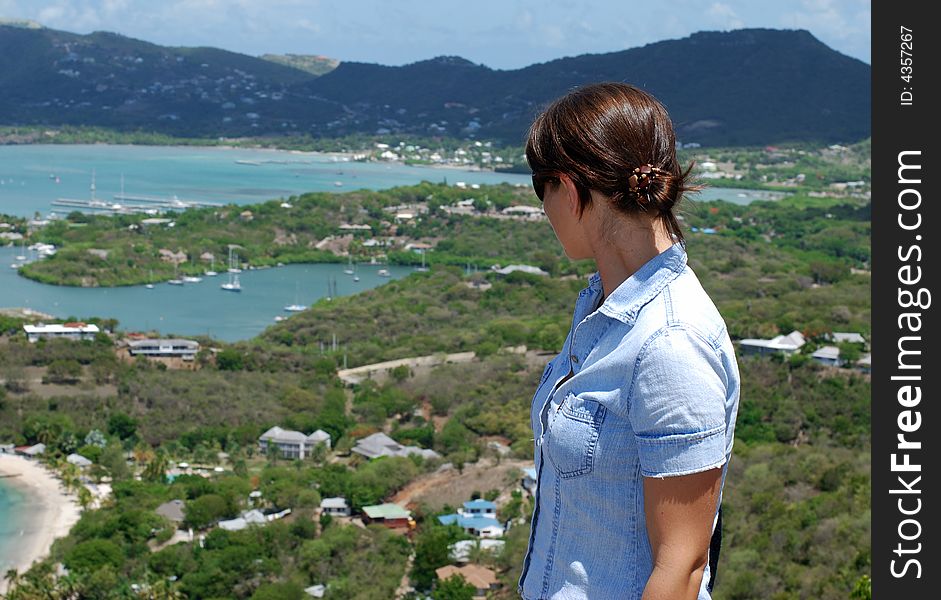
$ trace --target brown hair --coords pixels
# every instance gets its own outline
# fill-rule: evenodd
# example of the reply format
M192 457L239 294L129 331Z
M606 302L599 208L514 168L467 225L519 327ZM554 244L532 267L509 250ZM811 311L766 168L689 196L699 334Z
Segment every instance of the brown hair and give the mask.
M651 95L629 84L610 82L581 87L554 101L535 119L529 131L525 153L537 187L556 180L555 175L563 173L571 177L579 191L579 217L592 201L589 190L596 190L611 199L616 209L629 215L654 210L665 220L668 231L682 241L684 237L673 210L685 193L702 189L689 181L692 163L683 171L676 158L675 135L671 119L662 104ZM629 179L634 173L634 169L648 164L662 171L645 189L635 192L631 191Z

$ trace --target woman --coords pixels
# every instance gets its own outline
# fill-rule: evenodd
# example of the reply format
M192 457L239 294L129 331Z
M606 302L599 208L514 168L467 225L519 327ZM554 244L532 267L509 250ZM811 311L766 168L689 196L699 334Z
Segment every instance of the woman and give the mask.
M739 394L739 375L734 351L723 320L687 263L686 246L674 210L683 193L693 189L676 159L674 130L666 110L654 97L628 84L607 83L582 87L555 101L532 124L526 149L535 188L554 231L569 258L594 260L598 268L577 298L572 326L560 354L547 365L531 405L538 481L530 540L520 580L520 593L524 599L609 599L678 600L711 598L710 548L732 445Z

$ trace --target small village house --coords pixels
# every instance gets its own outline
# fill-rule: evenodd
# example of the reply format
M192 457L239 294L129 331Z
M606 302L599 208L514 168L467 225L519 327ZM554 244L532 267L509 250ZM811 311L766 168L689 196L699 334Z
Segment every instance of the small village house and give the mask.
M453 576L458 575L462 576L467 582L475 588L475 597L485 597L489 591L497 588L499 583L493 570L479 565L470 564L460 567L449 565L436 569L435 573L441 582Z
M185 361L193 361L200 348L199 342L191 340L175 338L169 339L158 339L146 338L128 342L128 351L131 356L140 356L158 358L179 358Z
M267 454L269 447L274 447L280 452L280 456L286 459L302 459L309 458L314 452L317 445L323 444L328 450L331 446L331 436L322 430L318 430L309 435L297 431L285 430L276 426L271 428L259 437L259 448L261 452Z
M100 330L96 324L87 324L83 322L69 322L62 324L39 324L33 325L29 324L22 326L29 342L36 342L43 339L93 340Z
M327 514L336 517L349 517L351 514L351 510L345 498L341 497L332 497L328 498L325 498L321 501L320 506L322 514Z
M429 449L424 449L414 446L405 446L397 442L382 432L378 432L358 440L351 451L366 457L372 459L382 456L407 456L411 454L418 454L427 459L436 458L441 457L438 453Z
M811 355L813 359L820 363L825 365L838 367L842 365L842 361L840 357L840 351L838 347L834 346L824 346L819 348Z
M494 538L503 536L505 531L503 526L496 518L496 505L492 502L486 500L478 499L463 503L462 508L455 514L442 515L437 518L442 525L456 524L470 535L482 538Z
M521 487L533 495L535 494L537 479L537 473L535 467L528 467L523 469L523 476L521 479Z
M175 523L182 523L185 519L185 514L184 510L185 504L183 500L179 499L174 499L162 504L155 509L155 512L159 515Z
M362 507L363 515L363 522L368 525L374 523L380 524L391 529L413 529L416 522L412 519L411 512L395 504L389 503L369 506Z
M795 330L786 335L779 335L771 339L753 339L749 338L740 340L739 345L742 354L748 354L765 355L777 353L782 353L786 355L790 355L799 351L802 346L806 343L806 340L800 332Z

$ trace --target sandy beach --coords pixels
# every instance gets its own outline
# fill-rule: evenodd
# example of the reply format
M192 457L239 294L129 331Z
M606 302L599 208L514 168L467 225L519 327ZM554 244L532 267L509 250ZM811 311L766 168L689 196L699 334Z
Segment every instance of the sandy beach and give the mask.
M67 494L61 482L49 471L40 464L21 457L8 454L0 454L0 475L8 476L3 479L5 485L17 488L29 497L29 517L17 525L21 541L17 547L16 552L6 558L13 561L14 565L5 565L4 570L13 567L23 574L36 561L46 557L54 540L67 534L80 517L80 508L74 496ZM5 592L6 582L0 579L0 593Z

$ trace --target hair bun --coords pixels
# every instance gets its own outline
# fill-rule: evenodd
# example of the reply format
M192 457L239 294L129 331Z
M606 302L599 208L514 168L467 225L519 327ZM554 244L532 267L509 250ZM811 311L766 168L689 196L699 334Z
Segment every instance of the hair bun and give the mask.
M641 206L646 205L653 202L650 196L650 188L653 181L669 174L665 171L648 163L633 169L632 173L628 179L629 196L632 196Z

